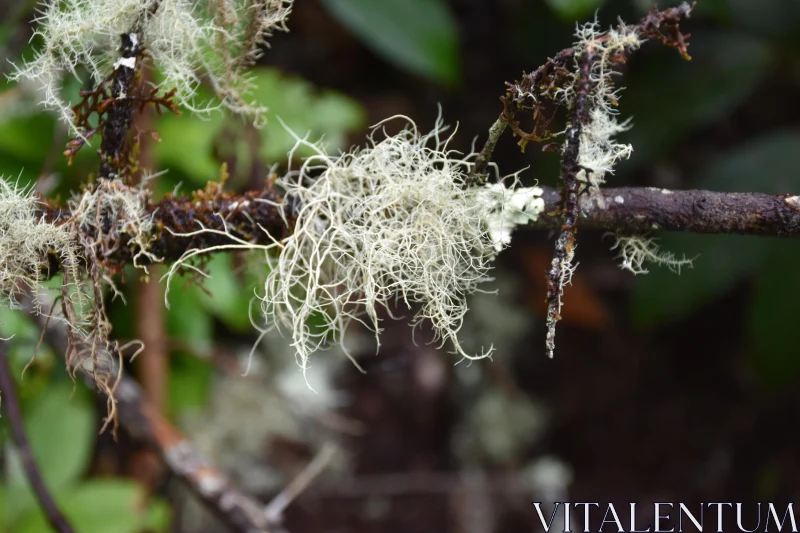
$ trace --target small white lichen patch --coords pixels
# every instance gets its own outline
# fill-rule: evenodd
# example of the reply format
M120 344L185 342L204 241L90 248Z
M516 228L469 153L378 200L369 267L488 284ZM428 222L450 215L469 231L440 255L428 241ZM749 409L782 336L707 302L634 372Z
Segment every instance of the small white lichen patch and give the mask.
M71 239L68 226L53 224L37 218L36 211L39 206L39 201L33 194L31 189L22 188L0 177L0 306L17 307L17 296L26 290L36 295L46 277L49 265L48 254L55 254L59 259L63 267L67 283L78 281L79 252Z
M41 89L41 101L47 108L55 110L67 124L73 123L72 102L67 101L62 94L63 79L69 75L80 77L85 68L94 83L98 84L122 64L132 69L137 59L119 57L120 38L125 33L132 42L143 47L163 76L162 86L168 89L176 88L176 100L191 111L206 112L221 106L250 115L257 121L263 117L264 108L246 100L252 84L244 69L259 57L261 46L274 31L287 29L285 24L294 0L215 0L207 2L182 0L46 0L40 8L35 35L41 38L42 44L34 58L19 67L9 76L13 80L31 80ZM202 75L210 83L223 103L197 102L195 97Z
M607 32L600 31L599 24L595 21L576 26L574 50L574 57L578 58L585 52L589 52L591 56L591 67L590 78L593 88L590 98L592 107L597 108L611 115L617 114L616 105L622 89L615 87L613 77L619 73L614 69L618 63L614 61L616 56L638 49L643 41L633 29L621 23L618 28L611 27ZM574 101L575 95L574 86L566 89L564 97L570 102Z
M81 241L90 256L100 258L107 254L108 250L120 246L123 242L124 235L126 244L132 249L133 265L147 271L146 265L141 261L156 262L161 260L148 251L154 237L152 215L147 212L148 192L144 185L144 181L137 187L126 186L117 180L100 179L98 183L70 201L69 205L76 231L77 240ZM110 220L111 228L106 227Z
M543 189L536 187L509 189L502 183L487 183L478 193L478 199L485 207L488 214L486 219L489 235L494 244L496 251L500 251L510 243L511 234L516 227L535 221L544 210Z
M629 158L633 150L632 145L617 143L614 137L619 133L625 131L630 128L630 120L620 124L613 115L609 115L604 109L598 107L592 110L589 122L582 127L578 158L578 164L583 168L576 177L582 181L587 181L593 188L598 188L604 183L607 174L613 174L616 163L621 160Z
M685 256L679 259L672 253L662 251L652 238L639 235L625 236L612 234L616 240L615 244L611 247L612 250L619 249L618 257L621 261L621 268L629 271L636 275L650 272L644 268L645 262L667 267L672 271L679 274L682 267L692 268L694 259L687 259Z

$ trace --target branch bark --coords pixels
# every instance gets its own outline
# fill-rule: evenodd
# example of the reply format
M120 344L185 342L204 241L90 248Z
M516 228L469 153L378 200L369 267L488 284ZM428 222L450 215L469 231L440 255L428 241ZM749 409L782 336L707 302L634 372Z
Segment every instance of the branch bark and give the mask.
M664 230L710 234L732 234L794 238L800 238L800 195L771 195L759 193L728 193L703 190L673 190L648 187L625 187L621 188L603 188L596 192L581 194L578 199L579 215L576 220L576 227L625 234L638 234ZM227 237L209 233L186 238L175 234L200 230L199 222L209 229L223 230L223 220L232 234L256 243L266 244L289 235L292 229L281 216L278 208L262 201L278 202L280 198L277 192L270 188L237 195L226 193L216 198L200 200L189 198L166 199L150 208L158 233L150 248L153 254L167 261L177 259L188 250L228 243ZM559 190L544 186L545 213L527 227L533 229L560 230L563 223ZM132 260L132 249L122 246L106 259L111 264L124 265ZM45 208L38 215L52 221L65 221L70 215L62 208Z
M772 195L757 193L730 193L701 190L673 190L654 188L625 187L621 188L603 188L597 193L581 195L579 203L580 213L577 223L577 227L629 234L636 234L662 230L714 234L733 234L800 238L800 195ZM531 227L554 229L560 228L560 218L552 213L560 208L558 190L544 187L545 215L540 217Z
M138 28L120 36L120 59L115 65L115 70L111 80L111 94L112 102L108 105L107 115L102 132L102 139L100 151L100 164L99 175L103 178L119 177L119 170L123 163L128 132L132 124L133 112L133 102L129 97L132 91L136 75L136 63L139 58L141 50L141 43Z

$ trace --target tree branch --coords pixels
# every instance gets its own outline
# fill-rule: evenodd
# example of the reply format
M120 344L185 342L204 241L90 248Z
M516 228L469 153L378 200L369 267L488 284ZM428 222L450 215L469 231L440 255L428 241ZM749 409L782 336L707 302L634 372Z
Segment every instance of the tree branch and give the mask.
M800 238L800 195L771 195L759 193L726 193L703 190L672 190L655 188L624 187L620 188L603 188L596 192L583 194L578 197L579 215L576 220L576 227L625 234L639 234L662 230L714 234L732 234ZM280 240L290 234L292 228L285 223L277 207L259 200L279 201L277 191L266 189L237 195L226 193L215 199L197 200L193 198L166 199L150 208L158 233L149 250L166 261L177 259L188 250L229 243L225 236L208 233L185 238L175 234L199 230L199 223L210 229L223 230L223 216L226 226L232 234L255 243L269 244L272 238ZM528 228L560 230L563 223L559 190L543 186L546 211ZM129 247L121 246L106 260L111 264L122 265L131 262L133 252ZM66 221L70 215L62 208L47 208L38 214L51 221Z
M757 193L729 193L700 190L673 190L654 188L625 187L621 188L601 188L598 192L581 196L579 202L580 216L577 222L578 228L588 228L626 234L637 234L660 230L677 231L712 234L733 234L800 238L800 195L772 195ZM560 217L553 213L560 208L558 191L545 186L543 197L545 201L545 215L541 217L530 227L556 229L561 227Z
M18 451L27 477L43 511L53 529L59 533L75 533L69 522L60 510L49 492L39 471L25 432L22 416L15 389L14 381L7 358L5 342L0 342L0 392L2 392L2 405L8 418L13 440Z

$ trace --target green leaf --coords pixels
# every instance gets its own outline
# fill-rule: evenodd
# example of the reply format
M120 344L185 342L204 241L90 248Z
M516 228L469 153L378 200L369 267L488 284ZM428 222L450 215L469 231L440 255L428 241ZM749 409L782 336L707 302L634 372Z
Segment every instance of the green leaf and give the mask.
M70 386L51 383L51 387L47 389L26 408L24 413L26 430L31 449L46 485L52 493L57 493L75 484L87 468L93 449L92 443L94 438L94 417L92 407L82 394L74 394ZM7 469L8 509L10 513L15 514L34 504L34 500L17 454L8 458Z
M84 483L65 494L59 495L56 499L60 508L76 531L82 533L138 533L146 526L157 531L165 531L168 525L169 515L161 501L154 506L144 506L145 494L141 487L130 481L114 480L94 480ZM40 533L51 531L44 516L38 509L22 518L14 527L15 533Z
M157 128L161 142L154 145L154 151L159 162L160 166L178 170L191 180L194 185L202 186L209 181L219 179L220 164L215 161L212 152L213 143L224 121L223 116L219 113L213 113L209 118L202 118L194 114L188 113L178 116L170 113L162 115L158 120Z
M201 289L195 285L188 285L184 278L177 278L172 281L169 294L170 309L167 315L167 329L171 337L182 341L194 351L198 353L204 353L210 345L213 333L213 322L209 313L201 303Z
M460 78L460 58L457 23L444 0L322 0L323 4L336 19L349 29L369 47L389 61L411 72L451 85L456 84Z
M211 363L198 357L177 352L173 356L171 362L171 378L169 384L169 397L170 411L174 417L187 409L200 408L206 405L210 393L214 369Z
M30 116L13 118L3 122L0 128L0 153L37 165L41 165L51 148L54 129L54 119L48 115L42 114L37 114Z
M281 124L278 117L300 136L309 133L314 140L324 137L326 147L333 151L343 148L348 133L363 128L366 119L362 107L354 100L332 90L319 90L301 78L283 75L277 69L255 68L250 73L253 77L255 88L250 97L259 104L268 107L267 124L260 130L262 138L259 154L270 162L284 161L296 142ZM166 114L158 119L157 127L162 142L155 145L155 153L161 165L178 171L196 186L203 186L209 181L218 181L220 165L214 155L214 144L226 124L225 115L213 112L209 118L202 118L187 112L180 116ZM247 156L249 152L242 146L227 147L234 154ZM308 149L297 154L308 155Z
M204 280L204 287L211 294L201 294L200 300L206 309L212 313L228 327L238 331L249 331L250 323L248 311L250 300L253 296L252 288L246 288L234 272L233 255L226 253L214 255L209 261L206 271L210 277Z
M590 16L605 3L605 0L545 0L550 8L561 19L569 22L586 19Z
M780 389L797 382L800 372L800 360L797 356L800 345L800 330L797 326L794 302L800 301L800 277L797 273L800 262L800 244L787 240L773 241L755 286L752 303L748 307L749 314L748 327L751 360L753 367L763 384L776 389Z
M364 128L366 120L365 113L358 102L335 91L318 89L303 79L284 75L277 70L261 68L253 71L256 88L252 94L258 101L269 108L267 116L268 120L262 131L261 155L269 161L282 161L295 144L295 140L278 119L284 122L290 129L301 137L307 134L312 141L322 138L327 149L333 151L344 148L348 133ZM309 150L300 150L297 155L301 156L310 154Z
M658 242L663 250L673 252L676 256L696 257L693 269L683 269L679 276L664 268L651 268L647 275L637 276L632 303L633 321L640 325L649 325L681 317L699 308L710 300L722 294L735 284L757 270L763 260L768 241L764 238L729 235L670 234L664 235Z

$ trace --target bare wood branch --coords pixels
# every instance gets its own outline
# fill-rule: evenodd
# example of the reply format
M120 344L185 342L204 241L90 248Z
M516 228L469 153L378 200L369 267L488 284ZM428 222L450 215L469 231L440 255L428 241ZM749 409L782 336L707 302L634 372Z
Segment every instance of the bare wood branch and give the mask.
M734 234L796 238L800 237L800 195L771 195L759 193L727 193L702 190L674 190L654 188L625 187L621 188L603 188L599 191L578 196L579 215L576 221L576 227L626 234L637 234L663 230L712 234ZM192 237L181 237L174 234L198 230L200 222L209 229L223 230L223 216L229 230L238 237L264 244L286 237L291 230L282 219L277 208L260 200L279 201L279 195L272 188L238 195L229 194L213 200L196 201L191 198L167 199L150 208L159 234L151 245L151 252L167 261L176 259L188 250L228 243L226 236L211 234L202 234ZM528 228L560 230L563 223L559 191L544 186L545 213ZM131 261L132 250L121 246L107 261L111 264L122 265ZM59 208L44 209L39 215L51 220L65 220L69 214Z
M714 234L732 234L800 238L800 195L772 195L757 193L730 193L701 190L674 190L654 188L625 187L621 188L602 188L599 192L581 196L579 203L580 213L577 223L578 227L628 234L636 234L662 230ZM555 229L560 227L560 217L552 215L559 207L558 191L544 187L545 213L530 227Z

